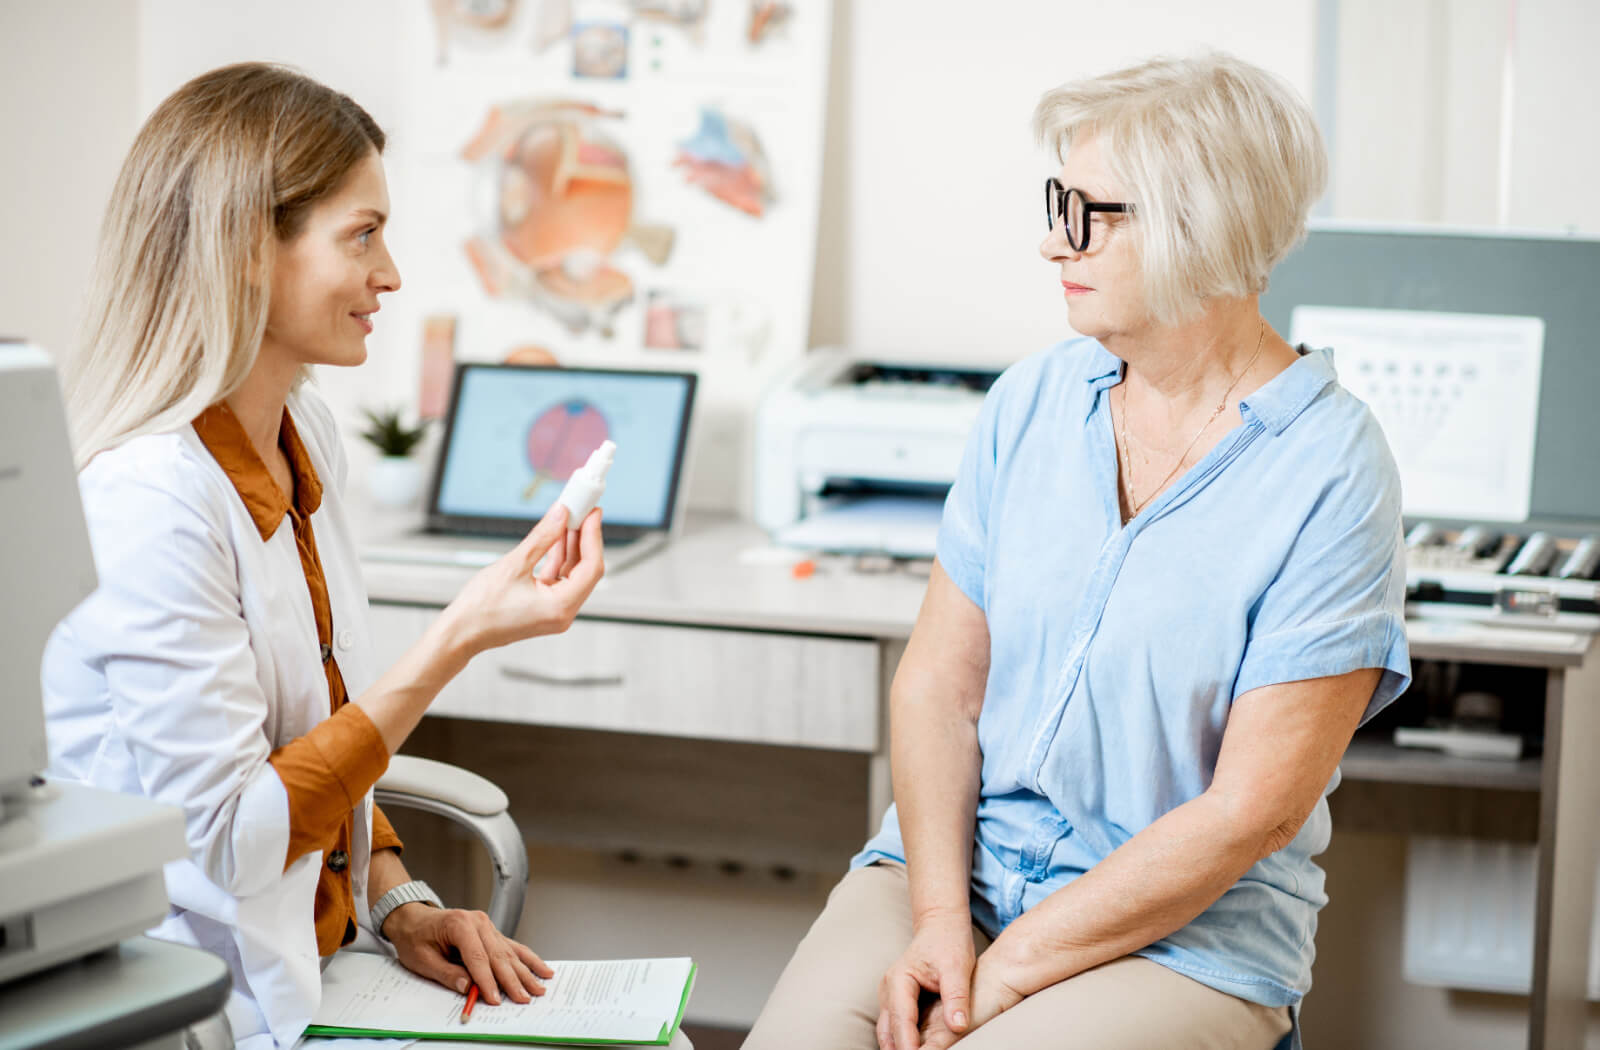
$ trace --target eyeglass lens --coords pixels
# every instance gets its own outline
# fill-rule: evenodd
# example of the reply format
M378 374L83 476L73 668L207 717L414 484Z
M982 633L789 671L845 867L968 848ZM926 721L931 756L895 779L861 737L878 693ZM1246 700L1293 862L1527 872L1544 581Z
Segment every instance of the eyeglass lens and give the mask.
M1076 250L1082 250L1085 246L1085 203L1082 194L1076 189L1064 189L1058 180L1051 178L1046 183L1047 222L1051 230L1065 217L1069 244Z

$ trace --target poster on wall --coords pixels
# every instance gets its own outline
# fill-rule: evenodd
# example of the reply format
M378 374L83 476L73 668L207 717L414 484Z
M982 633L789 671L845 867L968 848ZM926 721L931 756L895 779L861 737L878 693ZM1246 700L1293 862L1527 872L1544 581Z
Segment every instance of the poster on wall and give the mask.
M831 4L823 0L414 0L407 5L399 115L388 150L397 255L403 252L405 293L395 297L395 321L422 345L425 322L453 319L453 354L460 359L698 371L705 411L748 409L769 375L805 350L816 245ZM438 383L439 369L425 369L424 382ZM421 400L438 403L438 391L424 391Z

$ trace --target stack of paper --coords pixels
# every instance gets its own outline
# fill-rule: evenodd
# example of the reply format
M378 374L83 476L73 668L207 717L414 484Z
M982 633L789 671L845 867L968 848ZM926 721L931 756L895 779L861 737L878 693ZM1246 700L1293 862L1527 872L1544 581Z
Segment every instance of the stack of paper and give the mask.
M396 961L383 956L343 952L336 955L323 973L323 1001L307 1032L307 1036L369 1037L559 1045L669 1046L680 1023L693 985L695 966L688 958L593 961L549 961L556 975L546 982L547 992L524 1005L504 997L496 1007L480 1002L465 1023L460 1020L465 997L410 972Z

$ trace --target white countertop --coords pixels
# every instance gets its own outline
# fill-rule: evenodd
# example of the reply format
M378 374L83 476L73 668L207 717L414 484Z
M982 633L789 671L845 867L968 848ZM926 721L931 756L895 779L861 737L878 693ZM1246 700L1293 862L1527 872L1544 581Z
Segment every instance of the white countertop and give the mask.
M690 516L682 533L664 549L606 577L583 608L583 617L730 628L890 639L908 638L926 586L926 576L902 570L874 574L854 571L851 558L820 557L816 574L798 580L786 558L774 558L766 533L753 524L732 517ZM450 601L476 569L465 567L366 561L362 565L372 601L442 605ZM363 533L393 543L394 529Z

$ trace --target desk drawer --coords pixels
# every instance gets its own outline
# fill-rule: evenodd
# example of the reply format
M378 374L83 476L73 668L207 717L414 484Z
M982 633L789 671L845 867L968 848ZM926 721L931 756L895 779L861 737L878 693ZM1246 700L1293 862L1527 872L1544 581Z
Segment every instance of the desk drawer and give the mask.
M481 654L435 703L431 713L509 722L871 752L877 749L879 657L875 641L579 619L565 634L533 639ZM373 605L374 629L386 658L402 633L408 645L427 626L432 610Z

